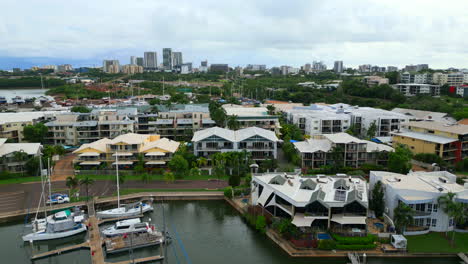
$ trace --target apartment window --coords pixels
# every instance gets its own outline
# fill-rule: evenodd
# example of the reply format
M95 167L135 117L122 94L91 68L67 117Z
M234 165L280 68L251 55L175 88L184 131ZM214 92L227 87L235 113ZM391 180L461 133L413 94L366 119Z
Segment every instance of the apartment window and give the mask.
M438 204L433 204L432 208L433 206L433 212L437 212L438 210Z
M432 212L432 204L428 204L427 207L427 212Z
M425 204L416 204L415 210L418 211L425 211Z
M430 227L431 223L431 218L426 218L426 226L429 227Z
M449 227L455 226L454 225L454 220L455 219L451 218L449 220Z
M436 227L437 223L437 219L432 219L431 223L432 221L431 225L432 227Z

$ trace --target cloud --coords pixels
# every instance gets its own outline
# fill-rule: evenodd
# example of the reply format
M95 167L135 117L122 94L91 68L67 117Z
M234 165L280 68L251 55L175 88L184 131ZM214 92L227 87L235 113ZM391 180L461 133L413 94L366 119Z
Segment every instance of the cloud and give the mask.
M433 0L352 0L299 0L283 1L249 0L227 1L203 0L196 1L142 0L137 1L109 0L91 1L26 0L3 2L0 20L0 57L41 57L99 62L107 58L116 58L127 64L130 55L140 55L147 50L157 50L161 61L162 48L169 47L183 52L185 61L198 62L206 58L211 62L228 63L232 65L244 65L250 63L262 63L270 65L299 65L316 60L322 60L331 66L334 60L343 60L348 67L366 63L381 65L401 65L416 63L428 63L433 67L463 67L468 50L468 40L463 33L468 24L468 18L464 13L468 6L468 0L448 0L443 3Z

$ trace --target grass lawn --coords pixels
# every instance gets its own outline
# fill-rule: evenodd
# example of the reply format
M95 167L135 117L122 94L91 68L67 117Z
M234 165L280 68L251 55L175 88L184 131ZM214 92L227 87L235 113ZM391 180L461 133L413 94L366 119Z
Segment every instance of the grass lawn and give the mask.
M144 192L196 192L215 191L222 191L222 189L124 189L120 190L120 195L124 195L129 194ZM114 195L117 195L117 193L114 193Z
M19 183L36 182L40 182L41 180L40 176L33 176L29 177L21 177L17 178L5 179L0 180L0 184L15 184Z
M450 241L452 237L452 232L448 232L448 238L449 239L445 238L445 233L432 232L428 234L423 235L411 236L406 236L408 243L408 251L411 253L451 253L468 252L468 233L455 233L455 247L450 246Z
M87 176L95 180L116 180L116 176L114 175L78 175L76 176L79 180ZM214 176L210 175L201 175L197 177L193 177L188 175L180 179L175 178L177 179L175 180L201 180L218 179ZM122 174L124 175L125 181L132 180L142 180L142 176L140 175L128 175ZM159 180L163 181L165 180L163 175L150 175L150 181L155 180ZM219 179L222 179L227 180L228 178L227 177L223 177Z

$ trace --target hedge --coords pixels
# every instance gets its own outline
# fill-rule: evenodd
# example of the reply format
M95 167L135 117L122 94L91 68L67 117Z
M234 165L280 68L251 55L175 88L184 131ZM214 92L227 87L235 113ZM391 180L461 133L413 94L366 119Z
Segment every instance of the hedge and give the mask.
M318 247L318 249L327 250L332 250L336 248L336 246L337 246L335 241L330 239L325 239L323 240L319 240Z
M335 234L332 234L333 239L336 240L337 243L341 245L362 245L373 244L376 240L376 236L374 235L370 235L370 234L365 237L346 237Z
M374 249L376 246L376 244L351 244L353 245L347 244L337 244L336 247L336 249L343 250L361 250Z

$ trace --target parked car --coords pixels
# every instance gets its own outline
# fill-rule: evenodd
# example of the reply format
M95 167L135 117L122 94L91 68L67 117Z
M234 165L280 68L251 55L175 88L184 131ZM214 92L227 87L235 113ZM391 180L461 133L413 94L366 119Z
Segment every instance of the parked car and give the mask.
M67 194L52 194L49 198L46 203L49 204L56 204L69 203L70 201L70 199Z

